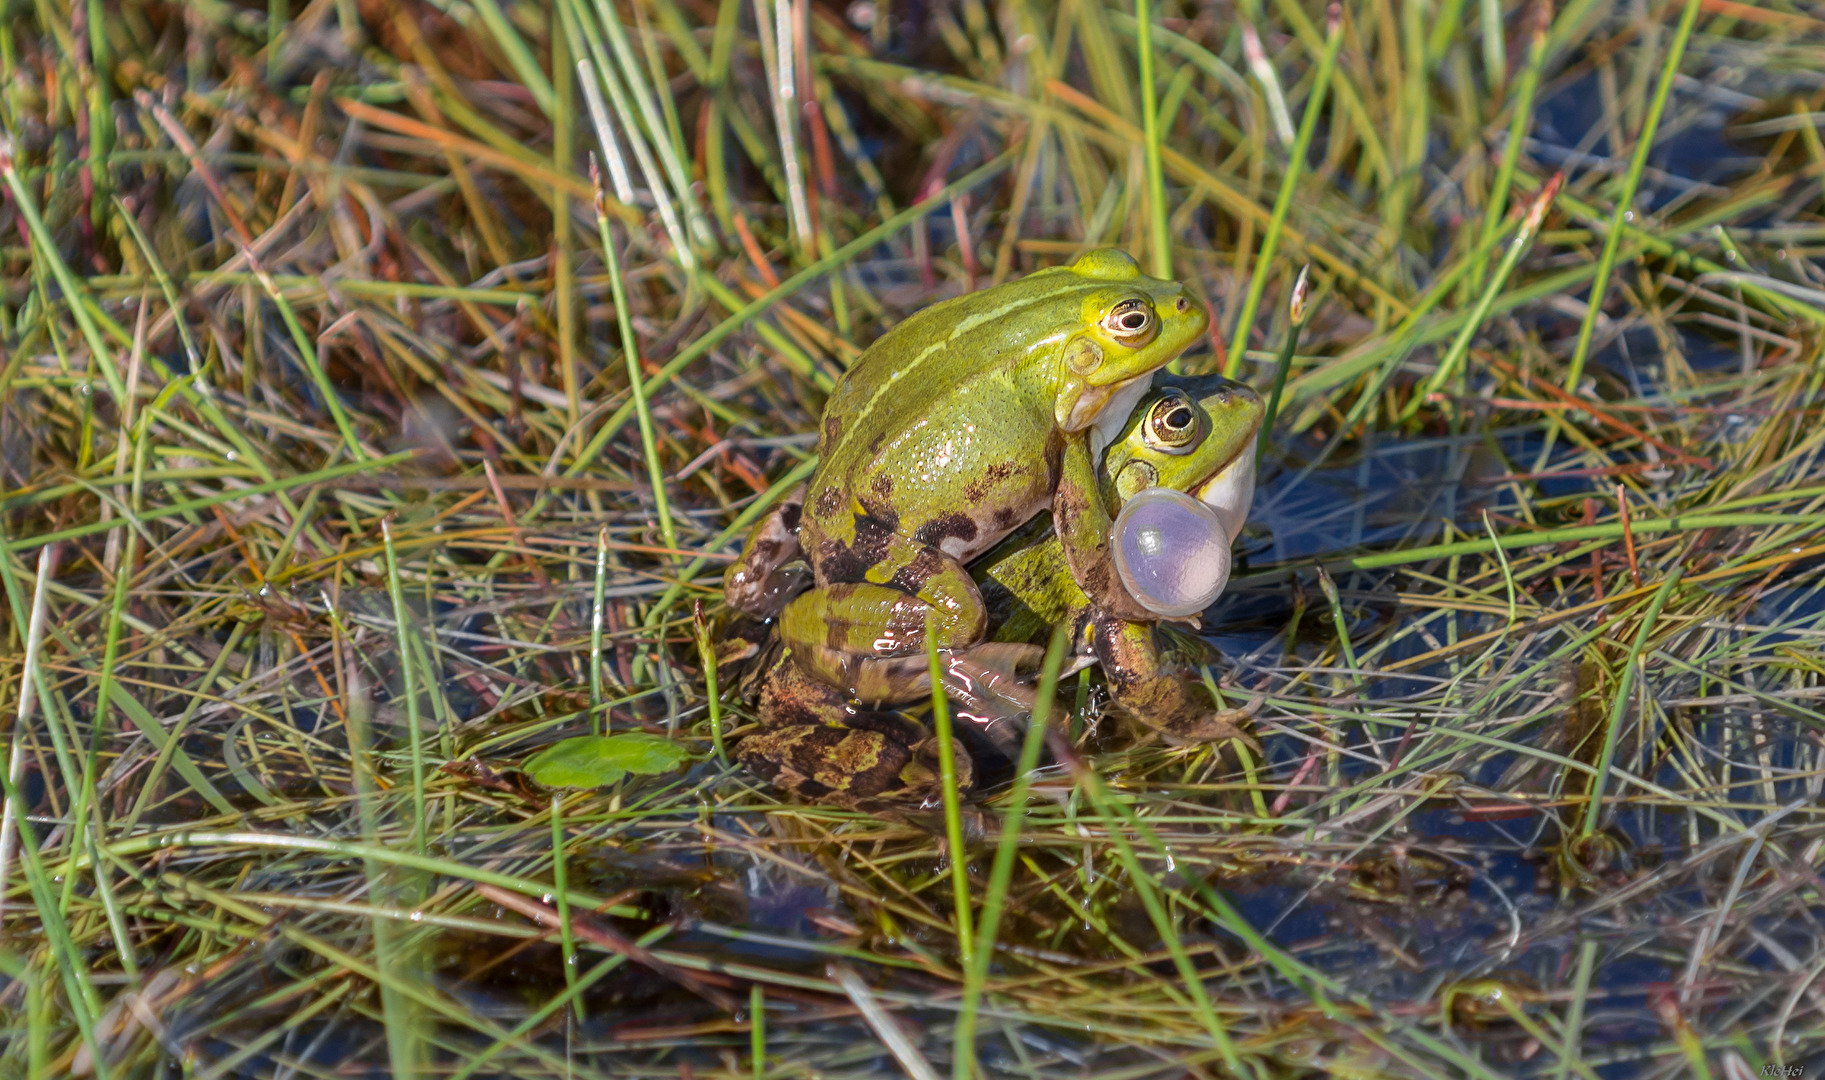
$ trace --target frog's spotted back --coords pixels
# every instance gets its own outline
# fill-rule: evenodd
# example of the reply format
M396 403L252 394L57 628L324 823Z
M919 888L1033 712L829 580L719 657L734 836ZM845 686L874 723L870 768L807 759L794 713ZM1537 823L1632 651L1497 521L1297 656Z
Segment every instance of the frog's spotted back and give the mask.
M1079 275L1097 280L1114 281L1131 281L1141 276L1140 268L1134 259L1127 252L1114 248L1104 248L1086 252L1071 264L1070 269Z

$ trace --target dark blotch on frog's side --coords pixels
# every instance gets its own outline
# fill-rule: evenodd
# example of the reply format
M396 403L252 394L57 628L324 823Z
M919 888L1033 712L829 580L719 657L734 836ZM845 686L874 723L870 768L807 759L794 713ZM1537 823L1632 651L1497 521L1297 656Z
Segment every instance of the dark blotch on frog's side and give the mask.
M825 541L819 553L825 568L835 581L862 581L868 569L880 563L886 556L894 533L893 525L867 514L856 514L853 544L847 545L834 538Z
M979 531L977 524L966 512L952 512L935 517L913 533L913 540L932 548L938 548L945 539L953 537L968 542L975 541Z
M941 554L935 551L928 550L918 553L908 565L897 571L889 581L889 585L906 593L910 596L914 596L930 577L942 568L943 562Z
M816 512L821 515L834 515L840 507L842 502L842 494L834 488L828 488L819 495L816 506Z
M997 485L1008 479L1015 472L1016 466L1011 462L1004 461L989 466L982 477L966 485L964 493L968 502L973 505L983 502ZM997 513L1011 513L1004 510Z

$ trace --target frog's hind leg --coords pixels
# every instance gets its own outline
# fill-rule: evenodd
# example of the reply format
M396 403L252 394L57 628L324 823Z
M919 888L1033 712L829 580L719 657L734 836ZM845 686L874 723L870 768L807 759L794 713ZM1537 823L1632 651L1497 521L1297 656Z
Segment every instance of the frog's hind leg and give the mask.
M822 641L834 648L883 656L922 652L928 625L940 648L963 648L985 638L989 613L977 586L965 566L935 544L896 533L888 524L866 514L856 514L853 540L824 536L814 519L807 518L800 538L817 572L819 588L797 597L787 606L783 619L807 628L813 623L826 629ZM806 634L804 640L820 640L818 636Z
M1016 753L1020 737L1035 708L1037 688L1033 680L1044 660L1044 650L1031 644L1010 642L984 642L966 649L941 651L938 664L946 695L959 722L971 725L1001 754L1011 759ZM931 667L926 654L903 657L830 657L829 667L839 668L849 695L863 705L909 706L932 696ZM1065 714L1055 701L1048 722L1062 724Z
M978 696L994 696L1031 707L1034 691L1031 681L1042 665L1045 650L1027 643L987 641L964 649L940 650L940 672L950 696L972 702ZM843 671L843 684L855 700L870 704L908 705L931 695L932 687L929 659L923 651L916 655L893 657L851 657Z
M1024 643L984 642L983 633L972 626L961 630L943 621L940 610L922 599L888 586L862 582L830 585L804 592L788 604L780 620L780 636L801 664L826 682L846 689L856 698L871 703L905 703L930 693L926 638L928 627L941 654L966 658L1003 682L1014 681L1018 667L1036 670L1043 651Z
M893 587L865 582L833 584L808 590L787 603L779 622L781 637L798 657L833 684L841 684L840 678L826 669L824 657L888 657L924 655L928 618L941 648L967 646L982 635L951 632L936 618L937 610L923 600Z
M781 723L776 717L810 718L812 708L832 718L843 710L911 707L932 695L931 669L926 653L894 657L863 656L816 645L793 645L798 672L789 685L780 678L774 698L762 697L762 722ZM971 724L1001 753L1011 758L1037 702L1033 677L1043 662L1044 650L1028 643L985 642L963 649L941 651L940 671L947 695L960 722ZM1066 719L1062 709L1055 701L1049 721L1058 725Z

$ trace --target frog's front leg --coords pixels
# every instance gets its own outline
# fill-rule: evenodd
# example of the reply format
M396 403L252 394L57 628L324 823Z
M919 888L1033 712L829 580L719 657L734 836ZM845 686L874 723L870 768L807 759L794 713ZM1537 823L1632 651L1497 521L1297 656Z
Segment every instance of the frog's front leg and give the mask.
M1116 571L1110 535L1112 522L1100 496L1097 474L1086 436L1080 435L1067 439L1060 461L1059 476L1053 499L1054 527L1074 580L1098 611L1124 620L1150 622L1160 617L1146 609L1123 587Z
M1091 616L1090 633L1092 647L1108 681L1113 699L1139 720L1178 743L1215 742L1235 738L1254 746L1255 742L1239 725L1249 717L1245 710L1214 711L1203 686L1164 663L1158 650L1153 623L1127 621L1100 612Z

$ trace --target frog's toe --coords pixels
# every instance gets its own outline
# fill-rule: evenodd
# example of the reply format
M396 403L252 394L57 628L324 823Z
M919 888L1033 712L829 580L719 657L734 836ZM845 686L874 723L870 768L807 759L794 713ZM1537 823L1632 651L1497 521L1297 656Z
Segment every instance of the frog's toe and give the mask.
M776 617L788 602L811 583L811 569L803 562L798 530L805 488L801 485L789 493L758 523L738 559L727 568L724 575L725 597L731 608L761 618Z

